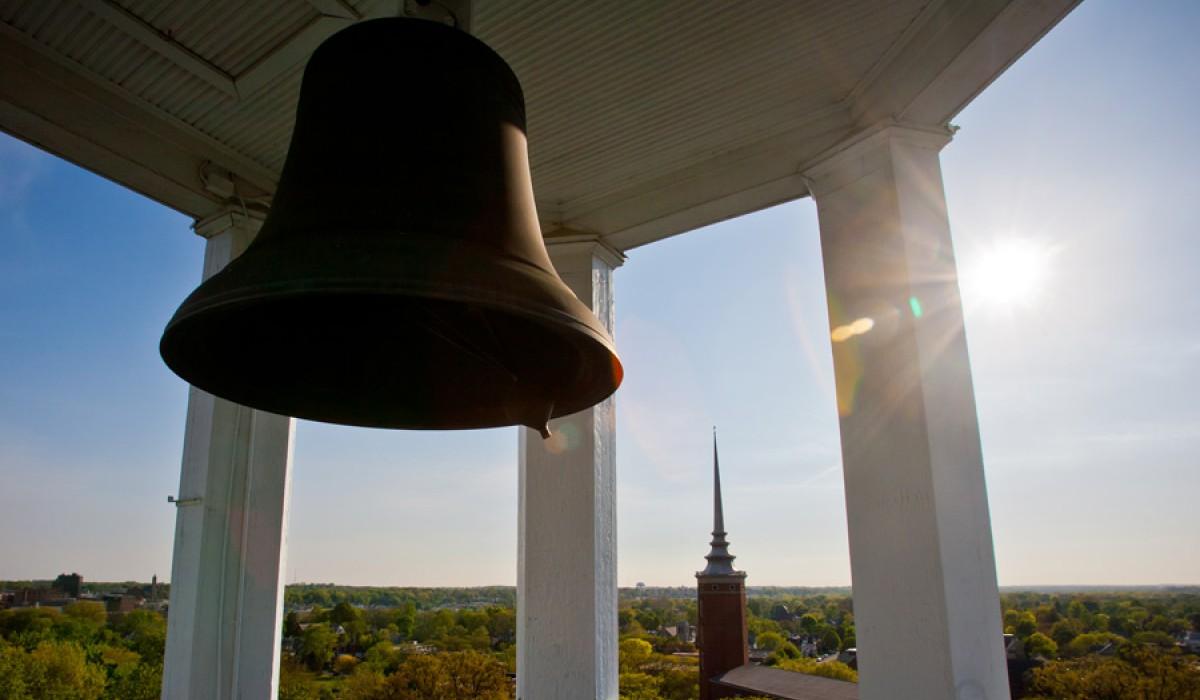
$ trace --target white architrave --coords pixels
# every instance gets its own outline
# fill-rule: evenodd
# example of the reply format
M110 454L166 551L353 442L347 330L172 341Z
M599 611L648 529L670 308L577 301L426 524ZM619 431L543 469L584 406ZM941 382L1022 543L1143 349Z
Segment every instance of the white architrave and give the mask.
M553 435L545 441L531 429L519 428L519 516L517 630L517 700L614 700L618 697L615 466L615 409L612 397L594 407L550 422ZM595 236L548 237L547 246L558 274L609 330L613 330L612 271L624 261L621 254L600 242Z
M277 693L284 582L285 530L290 489L289 476L292 451L293 419L243 407L190 387L177 513L162 697L183 700L250 698L274 698ZM259 222L245 217L240 211L223 213L195 224L197 233L207 238L203 277L208 278L241 253L257 231Z
M938 153L950 139L951 131L892 125L869 131L804 171L818 208L838 396L860 677L860 697L866 700L1003 700L1009 697L989 513L977 419L956 271Z

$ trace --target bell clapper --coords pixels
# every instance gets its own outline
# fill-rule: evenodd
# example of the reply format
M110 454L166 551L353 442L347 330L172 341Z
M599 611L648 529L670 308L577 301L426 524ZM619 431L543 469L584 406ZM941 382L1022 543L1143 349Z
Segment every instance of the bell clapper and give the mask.
M546 440L550 438L552 434L549 427L549 421L553 414L555 405L554 402L548 402L545 407L544 413L544 417L527 423L526 426L538 432L542 439Z

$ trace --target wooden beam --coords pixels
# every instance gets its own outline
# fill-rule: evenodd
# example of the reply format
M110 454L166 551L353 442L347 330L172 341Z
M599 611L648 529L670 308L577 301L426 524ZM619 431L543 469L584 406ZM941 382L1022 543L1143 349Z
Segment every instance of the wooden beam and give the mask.
M306 0L317 12L324 16L353 20L358 20L363 17L356 9L343 0Z
M109 0L78 0L82 6L92 13L116 27L140 43L230 96L237 98L238 94L233 78L225 72L135 15Z

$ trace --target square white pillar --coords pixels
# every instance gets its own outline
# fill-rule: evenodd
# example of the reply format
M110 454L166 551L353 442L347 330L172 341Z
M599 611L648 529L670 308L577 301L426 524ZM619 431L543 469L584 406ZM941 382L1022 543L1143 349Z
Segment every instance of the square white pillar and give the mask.
M183 700L239 698L274 698L277 694L284 581L285 530L289 496L293 419L244 407L190 387L172 568L162 697ZM196 223L196 232L208 239L204 264L204 278L211 276L242 252L257 231L257 221L246 219L240 211L230 212Z
M852 141L805 172L817 205L826 280L840 421L860 679L860 697L866 700L1005 700L1009 697L992 540L976 411L938 152L951 138L949 130L886 126Z
M616 700L618 694L615 475L615 404L612 397L592 408L550 422L553 435L545 441L531 429L519 428L519 489L517 631L517 700ZM613 329L612 272L624 258L593 236L548 237L547 246L557 272L611 333Z

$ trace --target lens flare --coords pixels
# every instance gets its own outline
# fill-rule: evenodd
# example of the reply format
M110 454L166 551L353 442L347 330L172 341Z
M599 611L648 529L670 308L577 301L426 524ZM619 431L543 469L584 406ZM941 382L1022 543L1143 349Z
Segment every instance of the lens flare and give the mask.
M1049 264L1051 251L1031 240L1019 238L1007 238L996 241L991 248L982 254L980 262L964 272L962 282L967 294L981 301L1004 307L1029 304L1035 301L1044 281Z
M870 318L860 318L851 323L836 327L831 332L831 337L834 342L843 342L855 336L861 335L871 330L875 324L874 320Z

